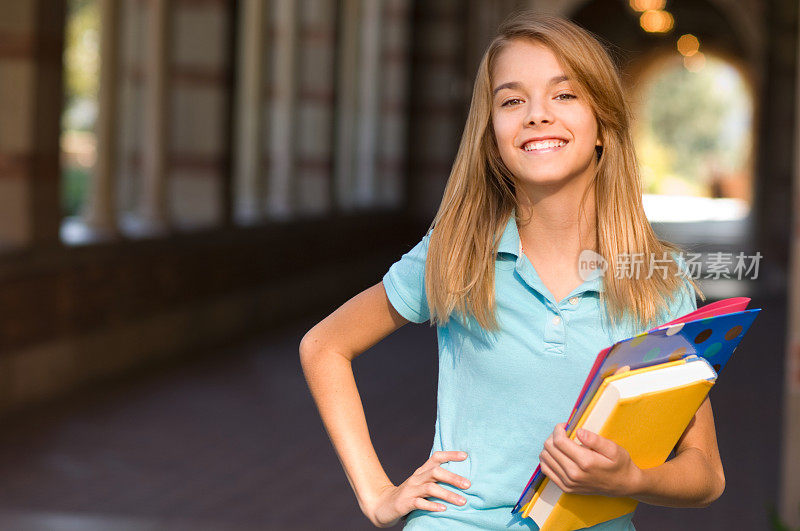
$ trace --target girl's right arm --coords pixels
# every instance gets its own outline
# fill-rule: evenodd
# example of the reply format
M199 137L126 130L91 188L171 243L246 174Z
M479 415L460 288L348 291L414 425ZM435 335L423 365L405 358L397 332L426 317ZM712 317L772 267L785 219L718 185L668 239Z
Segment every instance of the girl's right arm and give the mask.
M352 370L352 360L390 334L409 322L396 311L387 296L381 281L352 298L306 333L300 344L300 358L305 376L325 427L356 496L361 509L375 526L384 527L394 525L400 518L414 509L437 511L444 510L444 505L424 499L430 495L461 506L464 502L462 497L438 485L436 481L449 483L458 488L468 488L466 479L438 466L447 461L460 461L466 458L466 453L456 451L436 452L409 478L397 487L390 481L378 459L369 435L363 408Z

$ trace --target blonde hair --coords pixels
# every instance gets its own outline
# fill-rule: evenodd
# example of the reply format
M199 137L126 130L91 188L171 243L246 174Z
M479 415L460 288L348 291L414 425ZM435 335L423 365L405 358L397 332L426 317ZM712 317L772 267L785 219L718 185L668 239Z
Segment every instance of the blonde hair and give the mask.
M515 192L515 178L500 158L491 122L492 104L491 71L499 54L512 40L523 39L547 46L556 56L581 97L586 98L594 112L602 145L595 173L579 205L582 211L588 192L595 194L597 250L608 262L608 271L615 272L621 254L643 253L642 269L648 272L652 260L683 251L680 247L657 238L643 210L641 183L630 130L631 116L617 69L605 49L592 34L568 20L524 10L504 21L482 57L477 73L466 123L439 209L431 224L425 274L426 294L432 324L445 325L454 312L463 319L471 313L482 328L492 331L499 329L495 313L494 281L495 261L500 238L511 213L520 211ZM601 302L612 327L622 321L627 313L631 314L639 331L656 325L685 279L706 299L690 276L678 275L678 263L668 259L666 277L655 273L646 279L605 275Z

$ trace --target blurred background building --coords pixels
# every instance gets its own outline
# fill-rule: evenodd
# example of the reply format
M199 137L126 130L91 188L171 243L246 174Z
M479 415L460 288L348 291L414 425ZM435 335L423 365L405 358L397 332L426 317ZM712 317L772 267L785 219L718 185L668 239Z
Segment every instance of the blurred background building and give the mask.
M0 527L4 529L267 529L368 528L330 445L302 378L296 351L303 332L353 295L379 281L389 265L422 237L438 206L463 127L477 65L499 22L514 10L532 8L568 16L603 39L620 65L636 116L635 132L649 218L660 234L698 256L698 275L708 300L747 295L763 310L712 394L728 490L707 510L670 509L640 505L634 522L643 529L794 529L800 526L800 219L800 136L798 132L798 1L792 0L0 0L0 413ZM436 370L435 330L425 327L403 327L354 364L376 449L393 481L401 481L427 458L434 429Z

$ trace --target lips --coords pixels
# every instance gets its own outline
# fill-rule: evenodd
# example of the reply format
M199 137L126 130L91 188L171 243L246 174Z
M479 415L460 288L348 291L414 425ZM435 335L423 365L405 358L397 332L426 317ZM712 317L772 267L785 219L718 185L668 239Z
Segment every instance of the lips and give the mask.
M556 151L562 148L568 144L568 140L557 137L539 137L541 138L531 139L523 143L519 148L528 153L547 153Z

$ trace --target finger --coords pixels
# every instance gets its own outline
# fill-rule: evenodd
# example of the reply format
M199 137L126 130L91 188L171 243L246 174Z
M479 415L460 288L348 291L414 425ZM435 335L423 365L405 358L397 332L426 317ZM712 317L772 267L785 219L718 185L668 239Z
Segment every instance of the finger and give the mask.
M564 492L568 492L569 489L567 488L556 473L544 462L540 460L540 465L542 473L546 476L552 481Z
M556 460L554 458L552 454L545 449L540 455L540 465L545 465L556 478L550 478L553 479L558 479L562 484L569 478L561 464Z
M624 372L628 371L630 368L630 366L628 364L617 369L614 373L614 375Z
M446 470L439 466L437 466L431 470L432 478L437 481L447 483L457 488L464 489L469 488L470 484L469 480L452 472Z
M435 451L429 458L416 472L421 474L427 472L441 464L450 461L462 461L467 458L466 452L460 451Z
M585 448L588 448L600 454L604 457L610 460L613 460L617 454L618 446L615 442L590 431L582 428L577 430L577 435L578 439Z
M420 497L419 497L414 499L413 506L417 509L430 511L439 512L446 510L446 506L442 504L433 502Z
M467 456L466 452L460 451L435 451L431 456L429 460L439 464L450 461L461 461L466 460Z
M569 466L562 457L567 459L572 463L582 470L586 470L593 457L593 450L582 446L573 440L569 438L563 428L564 424L559 424L554 431L553 444L555 448L554 455L564 467L567 472L570 472Z
M424 491L426 496L438 498L439 499L460 506L466 504L466 499L462 496L443 487L435 483L429 483L425 485Z

